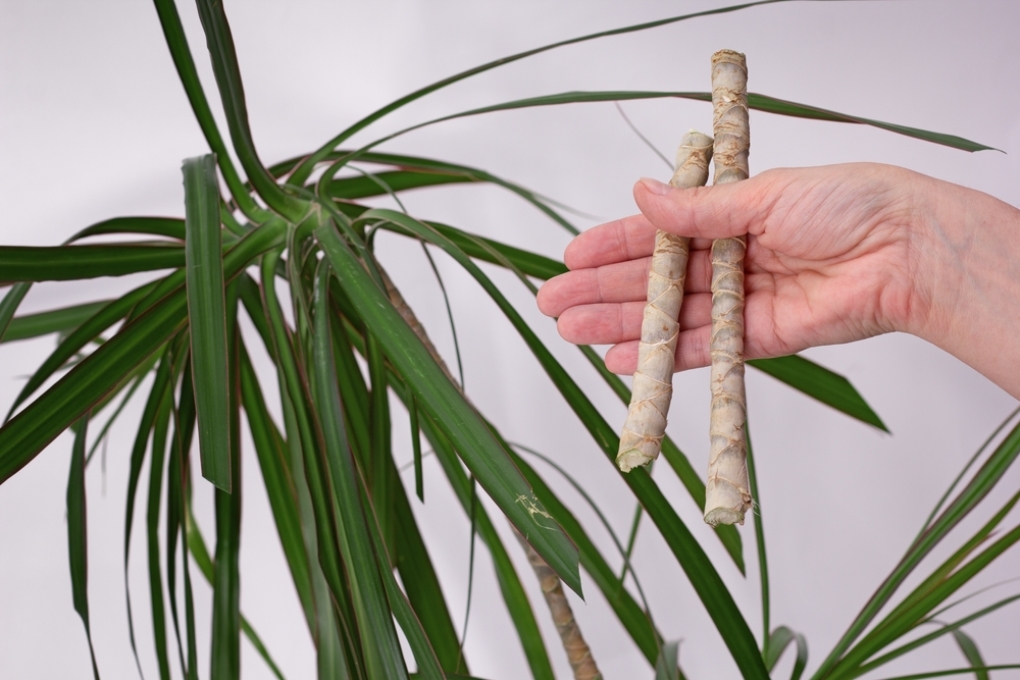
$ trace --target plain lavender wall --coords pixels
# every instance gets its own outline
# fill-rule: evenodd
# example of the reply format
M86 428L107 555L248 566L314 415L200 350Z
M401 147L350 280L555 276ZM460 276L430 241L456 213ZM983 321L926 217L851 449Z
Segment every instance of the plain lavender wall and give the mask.
M1007 152L968 154L868 128L752 114L752 170L864 160L894 163L980 189L1020 206L1020 42L1020 2L790 2L566 48L494 71L421 100L356 139L360 142L427 118L509 99L570 90L707 90L710 53L725 46L748 54L751 90L836 110L973 138ZM814 668L900 554L966 458L1017 402L953 358L915 338L893 335L805 354L850 378L895 433L887 436L811 401L757 372L748 374L748 393L772 576L773 620L807 634ZM117 214L183 215L180 161L207 151L167 54L153 8L147 2L16 2L0 1L0 198L3 244L55 245L81 227ZM310 150L355 119L412 89L490 59L575 35L720 5L715 2L378 2L229 2L259 152L267 163ZM495 114L437 125L382 147L479 166L604 219L633 212L629 188L639 175L666 177L666 167L630 132L611 103ZM83 628L73 611L67 569L64 497L70 440L65 434L0 490L0 678L90 678ZM628 531L635 502L503 318L470 280L440 258L458 324L468 393L511 439L552 455L597 497L617 533ZM108 443L104 471L96 464L88 473L91 607L97 653L105 677L132 677L134 664L127 641L121 551L130 427L121 426ZM278 546L253 460L249 458L242 556L242 605L290 679L313 676L314 656ZM663 635L682 639L681 664L690 678L737 677L718 635L663 542L645 525L634 561ZM570 237L530 207L495 188L471 186L408 194L407 209L552 256L560 255ZM521 678L527 671L484 550L479 550L467 653L474 674L494 678ZM426 463L427 505L414 504L458 623L464 616L468 525L434 462ZM443 351L452 351L451 336L433 279L416 247L396 237L380 237L381 256ZM574 608L607 678L651 677L651 672L586 577L588 600ZM663 464L654 476L715 559L757 634L760 617L752 525L742 527L749 578L744 580L725 558L673 474ZM669 430L700 470L707 449L707 374L699 369L679 376ZM624 105L630 118L667 156L683 130L711 125L708 105L660 99ZM536 310L526 289L497 271L493 274L613 424L622 422L624 409ZM156 674L148 617L143 504L139 506L130 574L142 663L149 678ZM0 347L0 407L6 411L27 375L53 347L48 339ZM1013 607L969 627L990 663L1015 662L1020 609ZM106 279L83 284L35 286L23 306L24 311L42 310L123 291L129 282ZM965 665L947 639L883 673ZM515 553L561 678L570 675L525 562ZM183 2L182 13L208 92L214 92L195 9ZM1017 575L1020 561L1014 551L980 579L986 585ZM557 484L610 555L610 541L575 494ZM269 678L269 672L244 643L244 677ZM211 539L210 493L196 490L199 517ZM208 640L208 589L200 587L200 633ZM398 422L397 458L410 460L409 440ZM994 496L1002 499L1020 483L1015 469ZM973 608L1017 588L1015 584L973 600Z

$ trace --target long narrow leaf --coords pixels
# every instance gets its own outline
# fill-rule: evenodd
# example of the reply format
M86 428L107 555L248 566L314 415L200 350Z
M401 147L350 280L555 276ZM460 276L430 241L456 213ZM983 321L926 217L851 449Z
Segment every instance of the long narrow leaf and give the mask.
M642 502L673 552L724 638L737 665L747 678L767 678L767 673L751 631L714 566L657 486L644 470L636 470L622 476ZM379 209L366 213L362 218L395 221L422 238L439 246L447 252L479 282L517 329L549 375L609 458L614 461L618 441L616 435L588 399L504 297L479 268L451 243L423 224L401 213Z
M380 577L380 569L389 569L388 563L380 564L381 556L374 554L367 528L365 514L353 458L347 439L339 394L335 381L328 303L328 268L323 265L316 281L316 309L312 385L314 398L322 424L325 441L325 455L332 495L331 501L338 506L336 520L341 550L344 554L354 600L365 641L365 656L370 677L405 679L407 674Z
M793 355L779 358L746 361L749 365L783 382L807 395L848 415L885 432L889 431L881 419L846 378L801 356Z
M71 243L91 236L120 234L141 234L163 236L183 243L185 239L185 220L178 218L139 216L123 216L109 219L96 223L79 231L66 242Z
M32 338L53 333L65 333L79 326L109 304L110 300L92 302L13 318L6 332L3 336L2 342L8 342Z
M755 6L787 1L788 0L762 0L657 20L590 34L557 42L504 57L467 70L428 85L400 98L364 117L324 144L300 164L294 172L290 181L294 184L303 184L317 163L324 159L332 149L359 131L388 114L426 95L467 78L510 63L560 47L601 38L645 30L704 16L728 13Z
M315 618L310 569L303 541L295 483L287 459L287 449L267 409L257 377L246 352L242 348L241 357L241 396L277 530L290 571L311 631L315 631Z
M875 592L824 661L817 672L819 678L830 671L890 599L901 584L927 554L991 491L1020 453L1020 424L1011 430L970 481L949 505L912 544L900 562Z
M149 245L133 244L89 245L41 247L29 246L0 246L0 282L16 282L65 281L110 276L120 276L142 272L178 268L184 265L184 250L179 246L162 243Z
M157 664L161 680L170 680L163 582L161 566L159 521L162 502L162 490L170 419L172 414L171 395L168 390L157 411L152 433L146 516L146 534L148 577L153 640L157 658ZM171 381L176 377L176 368L173 364L172 353L168 353L168 360L171 364Z
M212 586L215 576L216 568L200 530L189 510L187 538L189 552L207 582ZM276 677L280 680L285 680L282 672L270 655L264 643L246 618L242 614L241 619L242 631Z
M18 307L26 296L31 284L27 282L21 282L13 285L0 302L0 342L6 340L9 332L11 324Z
M239 65L223 3L212 0L197 0L198 11L205 34L213 69L234 147L241 163L255 189L272 209L292 221L296 221L307 211L307 205L300 199L286 193L278 186L259 160L250 128Z
M86 633L94 676L95 680L100 679L91 632L88 591L88 566L85 473L85 453L88 416L79 420L71 457L71 463L66 495L68 530L68 542L70 569L74 607L82 620Z
M921 140L971 152L996 149L958 136L919 129L837 112L754 93L748 93L747 108L775 114L800 118L867 125ZM429 120L400 130L377 140L366 148L370 148L411 131L438 123L460 118L502 111L554 105L668 98L675 98L711 102L711 92L659 92L609 91L605 92L569 92L511 101L456 113Z
M581 587L577 567L577 551L559 528L536 524L544 511L534 498L530 488L474 410L467 403L390 303L330 224L316 230L315 234L338 279L350 292L350 298L364 319L372 321L372 331L386 350L387 356L408 382L423 408L428 410L455 443L458 451L490 496L570 588L579 594ZM448 423L457 422L455 429Z
M9 412L8 417L51 376L90 343L95 341L106 330L122 319L134 309L142 299L153 290L153 284L146 284L105 305L80 325L64 339L28 380L16 398Z
M228 380L224 283L220 243L219 198L215 169L215 158L211 154L186 160L183 167L185 190L186 218L187 290L193 374L198 418L199 441L203 476L220 489L229 493L231 488Z
M143 315L125 327L0 429L0 485L32 459L61 432L92 407L137 366L159 349L185 322L186 301L183 290L178 289L162 299ZM281 222L269 222L243 239L230 251L223 262L227 278L232 278L255 257L278 243L285 225Z
M217 126L200 81L181 21L176 9L174 0L154 0L155 6L166 42L175 65L178 75L187 95L196 119L212 151L218 157L218 162L229 190L240 208L249 218L258 219L264 218L267 212L254 201L245 189L229 156L227 148Z

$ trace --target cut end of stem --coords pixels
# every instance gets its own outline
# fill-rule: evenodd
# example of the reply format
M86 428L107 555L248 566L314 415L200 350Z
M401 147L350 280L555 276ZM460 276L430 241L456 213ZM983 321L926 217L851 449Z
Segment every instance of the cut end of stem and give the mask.
M650 463L657 457L660 446L658 442L654 444L654 454L650 454L637 448L629 448L620 452L617 456L616 463L619 468L622 472L628 472L635 468L644 466ZM652 446L647 447L652 449Z

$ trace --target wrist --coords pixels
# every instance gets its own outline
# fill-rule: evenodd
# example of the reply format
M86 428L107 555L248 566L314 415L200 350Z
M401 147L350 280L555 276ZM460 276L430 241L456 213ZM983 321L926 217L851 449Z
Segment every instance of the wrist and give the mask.
M1015 396L1020 397L1020 343L1016 339L1020 329L1020 211L985 193L926 177L931 184L923 194L911 235L913 295L909 313L901 329L931 342L972 366Z

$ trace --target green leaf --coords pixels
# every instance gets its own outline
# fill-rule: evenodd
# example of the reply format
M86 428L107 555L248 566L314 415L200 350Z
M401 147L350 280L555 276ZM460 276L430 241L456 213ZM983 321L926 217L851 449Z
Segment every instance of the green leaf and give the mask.
M420 436L420 428L418 420L418 407L412 395L408 409L409 413L413 458L416 494L421 502L424 503L424 483L423 478L422 455Z
M746 447L746 463L749 482L749 488L753 504L753 517L758 558L761 598L763 642L762 653L765 658L769 649L770 639L767 632L771 629L770 616L770 583L762 512L757 481L755 458L751 441L749 422L745 419L744 427ZM771 669L766 658L766 666Z
M68 524L68 547L74 608L81 618L86 632L93 672L95 680L100 678L91 634L88 593L88 569L85 470L85 453L88 416L84 416L78 423L71 458L71 463L66 495L67 520Z
M884 654L853 670L847 677L858 677L890 661L949 633L1002 607L1020 600L1020 595L1016 595L1002 599L953 623L942 625L933 632L913 640Z
M317 164L321 161L338 145L359 131L392 112L426 95L467 78L516 61L560 47L601 38L641 31L700 17L728 13L755 6L787 1L788 0L762 0L682 15L667 18L594 33L553 43L498 59L467 70L428 85L400 98L364 117L340 133L304 159L295 170L289 182L296 185L303 184Z
M8 339L9 327L18 307L26 295L32 283L24 282L13 285L0 303L0 342Z
M169 423L172 412L171 402L172 398L172 384L165 397L161 402L156 414L151 442L146 528L150 607L153 636L160 678L164 680L170 680L169 661L161 568L159 522L162 503L162 487ZM172 381L176 376L176 366L172 365L172 353L168 352L167 359L171 364Z
M679 665L679 641L671 641L663 644L655 665L655 673L654 680L678 680L681 676Z
M224 346L228 353L226 357L224 382L227 389L224 398L225 411L216 411L226 419L219 425L226 430L227 450L216 452L225 458L219 470L229 476L220 479L214 492L216 527L215 567L213 581L210 680L240 680L240 638L241 630L239 561L242 509L240 419L239 332L237 328L237 286L232 284L227 292L225 307L226 322ZM199 397L202 389L199 385L200 373L195 370L196 407L201 445L203 415L203 403ZM192 336L192 353L196 345L194 330ZM198 357L192 357L193 365Z
M574 91L511 101L464 111L429 120L400 130L377 140L366 148L370 148L411 131L449 120L501 111L565 104L672 98L711 102L711 92L598 91L594 92L584 92ZM868 125L910 137L970 152L996 149L964 138L832 111L753 93L748 93L748 108L760 111L801 118Z
M407 678L407 673L394 629L380 572L384 569L389 573L389 561L374 553L366 522L371 520L365 511L367 500L362 500L352 453L348 444L339 392L336 385L328 302L328 267L321 266L316 282L313 366L311 378L313 397L321 423L325 446L323 463L327 474L340 548L346 565L355 607L363 636L367 671L370 677L391 678Z
M821 676L831 671L845 653L891 598L897 589L920 562L995 486L1020 453L1020 424L1011 430L970 481L938 517L918 536L889 576L882 583L823 662L817 674Z
M0 281L12 282L73 281L106 276L119 276L156 270L178 268L184 265L184 249L179 246L162 243L145 244L116 244L43 247L23 246L0 246Z
M705 484L700 473L695 471L689 460L670 437L666 435L662 441L661 452L687 491L696 507L701 511L705 504ZM578 346L578 348L614 392L624 405L629 405L631 398L631 392L620 377L609 371L601 357L588 346ZM742 552L742 539L735 526L719 524L713 530L741 574L745 575L745 565Z
M66 242L70 243L90 236L118 234L140 234L164 236L181 242L185 241L185 220L177 218L138 216L126 216L113 218L99 222L79 231Z
M0 429L0 485L37 455L47 444L99 401L137 366L159 349L176 332L184 327L186 313L184 290L178 288L166 294L145 313L122 329ZM228 278L235 276L254 257L279 244L284 225L281 221L271 221L246 236L231 249L224 260L224 268Z
M259 382L248 356L242 345L241 356L241 396L259 465L280 541L311 632L315 630L315 610L308 557L304 547L297 491L289 463L287 448L267 408Z
M184 495L185 472L190 465L190 450L195 424L193 388L190 383L190 370L185 366L182 370L182 381L179 404L171 403L173 423L173 433L170 440L170 455L167 467L166 527L164 537L166 544L167 593L170 606L171 618L178 649L178 657L183 674L190 680L197 677L196 658L197 651L194 644L194 603L189 578L185 531L186 503ZM182 564L184 572L185 612L188 653L185 655L185 644L180 631L180 617L177 602L177 556L179 543L184 545Z
M724 638L738 667L746 678L768 678L751 631L714 566L660 490L643 469L621 475L647 510L676 557ZM379 219L393 221L416 233L418 237L440 246L476 279L513 324L555 384L611 461L615 461L618 438L589 400L500 292L477 266L451 243L420 222L395 211L378 209L365 213L363 220Z
M546 647L533 610L511 559L483 505L472 502L472 483L462 467L452 443L434 422L428 411L423 409L420 423L465 513L473 519L474 528L485 543L491 556L502 596L525 654L532 677L536 680L555 680L554 675ZM410 390L405 387L403 397L406 405Z
M473 183L482 181L470 175L457 173L397 170L376 173L366 176L345 177L331 181L328 186L328 195L333 198L349 200L382 195L387 193L403 191L410 189L465 183Z
M188 551L208 583L213 584L216 568L200 530L190 513L190 506L186 520ZM261 638L242 614L241 619L241 630L278 679L283 680L283 675L276 663L274 662Z
M268 216L268 211L257 205L245 188L229 156L227 148L217 126L200 80L174 0L153 0L164 36L180 80L187 95L196 119L212 151L216 156L226 183L239 208L250 218L261 221Z
M242 166L260 197L264 199L271 209L293 222L299 221L309 207L304 201L286 193L278 186L259 160L250 128L240 70L230 28L222 2L214 0L198 0L197 6L209 50L213 69L234 147Z
M95 302L87 303L13 318L1 342L8 342L32 338L53 333L66 333L76 328L109 304L111 300L103 300Z
M865 423L889 433L885 424L846 378L801 356L792 355L770 359L748 360L748 364L813 398Z
M478 237L451 226L432 221L426 221L425 223L448 239L472 258L503 266L505 261L511 263L525 275L545 280L566 272L567 268L559 261L487 238ZM411 232L395 224L389 222L380 224L380 228L407 236L414 236ZM346 215L357 218L369 209L350 205L342 207ZM360 209L353 210L354 206Z
M9 412L8 417L51 376L91 342L95 342L103 332L128 315L138 304L141 300L153 290L154 284L146 284L103 306L65 338L29 379L20 391Z
M928 678L943 677L954 675L1002 670L1020 669L1020 664L1005 664L980 667L969 667L907 675L891 677L882 680L923 680Z
M786 626L779 626L767 636L767 643L763 650L763 659L768 670L773 671L776 665L790 643L795 640L795 634L791 629Z
M389 359L411 387L419 404L434 417L482 485L501 509L571 589L579 593L581 588L577 565L577 551L558 527L542 521L545 511L534 498L530 488L478 415L463 397L365 270L348 246L341 239L330 223L314 232L341 285L347 290L352 302L384 348Z
M274 359L279 383L286 435L302 521L303 538L309 559L315 603L317 637L320 641L317 659L320 677L359 677L363 672L362 646L351 603L351 597L342 574L339 549L327 496L326 484L317 453L322 447L311 416L310 396L306 391L307 383L299 372L288 329L275 291L275 278L279 263L280 251L272 251L263 257L261 276L267 327L272 342L267 348Z
M149 439L158 415L161 411L163 400L169 398L171 386L171 361L168 352L162 352L163 356L157 369L135 438L130 459L125 517L123 566L129 640L140 675L142 671L135 636L128 574L136 495Z
M230 494L231 488L228 380L224 283L220 241L219 198L214 158L211 154L186 160L183 167L185 188L186 218L187 290L193 374L198 418L199 441L203 476L220 489Z
M984 660L977 645L971 637L959 629L954 629L952 632L954 639L968 663L977 668L981 668L987 665ZM975 680L989 680L989 673L985 670L975 670Z
M537 496L578 547L581 564L589 574L634 642L651 665L655 664L660 652L661 635L656 629L650 613L641 607L616 576L615 572L576 518L528 462L514 452L514 461L531 484ZM599 507L590 497L584 489L553 461L537 452L518 445L522 449L538 456L559 471L587 501L608 531L622 557L627 560L626 551ZM640 585L636 574L631 573L640 591Z

